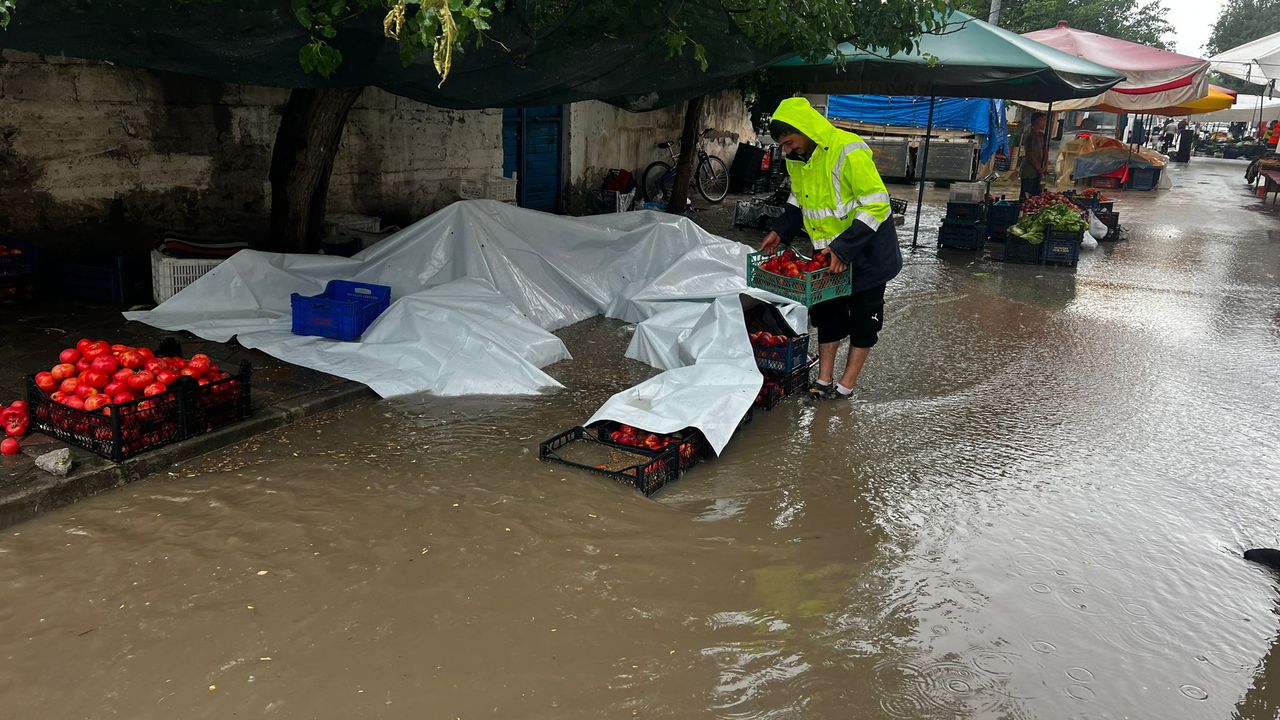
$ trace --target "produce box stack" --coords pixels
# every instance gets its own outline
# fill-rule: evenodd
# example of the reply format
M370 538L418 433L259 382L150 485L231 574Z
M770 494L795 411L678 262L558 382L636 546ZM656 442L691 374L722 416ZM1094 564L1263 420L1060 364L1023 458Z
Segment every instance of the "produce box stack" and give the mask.
M1066 196L1051 192L1045 192L1023 201L1021 219L1009 229L1005 247L1004 262L1035 264L1057 264L1075 267L1078 261L1080 246L1084 232L1087 228L1086 212L1076 205Z
M938 233L938 247L962 250L981 250L984 246L987 234L987 210L985 192L981 183L954 183L950 188L946 214Z
M36 268L34 248L29 245L10 242L0 236L0 304L28 304L34 301L36 293Z
M755 405L767 411L772 409L785 398L807 389L811 366L808 356L809 334L796 334L785 328L775 332L761 330L750 332L749 337L755 357L757 366L764 378L761 389L756 398Z
M1005 242L1007 235L1008 229L1017 222L1021 209L1021 201L1008 201L1002 195L999 200L988 207L988 239L997 242Z

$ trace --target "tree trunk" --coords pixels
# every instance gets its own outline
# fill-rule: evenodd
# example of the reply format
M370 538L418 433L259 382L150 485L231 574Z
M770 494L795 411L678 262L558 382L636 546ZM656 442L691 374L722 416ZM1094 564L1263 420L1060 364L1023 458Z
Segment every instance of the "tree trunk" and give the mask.
M698 140L701 128L701 119L706 97L701 96L688 101L680 144L681 150L671 194L666 211L673 213L683 213L688 205L688 197L697 154Z
M269 176L272 188L270 247L279 252L317 252L319 248L331 173L349 111L364 88L293 89L285 108L275 142Z

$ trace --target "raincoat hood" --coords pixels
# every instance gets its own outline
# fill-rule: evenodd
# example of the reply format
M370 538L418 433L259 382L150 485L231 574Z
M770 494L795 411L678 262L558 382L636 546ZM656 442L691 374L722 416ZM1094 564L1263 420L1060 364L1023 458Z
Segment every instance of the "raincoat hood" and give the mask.
M836 129L828 120L815 110L807 99L796 97L783 100L772 115L772 120L783 122L795 128L819 145L826 146L830 144L830 138Z

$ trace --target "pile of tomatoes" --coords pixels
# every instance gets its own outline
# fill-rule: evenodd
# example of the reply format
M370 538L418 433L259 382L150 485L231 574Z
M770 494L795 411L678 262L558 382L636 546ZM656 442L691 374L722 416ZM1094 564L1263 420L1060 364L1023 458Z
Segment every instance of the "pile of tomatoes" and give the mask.
M615 444L646 449L656 451L661 451L673 445L678 445L681 461L688 461L693 459L696 453L696 442L691 438L682 437L676 434L666 435L651 433L626 425L619 425L618 429L609 433L608 438Z
M825 249L818 251L812 259L806 259L790 248L781 253L771 257L760 264L760 268L771 273L791 278L797 278L810 273L825 269L829 266L830 261Z
M0 428L4 439L0 441L0 455L17 455L21 449L20 439L26 435L29 427L29 410L27 401L18 400L10 404L7 408L0 406Z
M113 406L125 405L141 399L166 393L183 377L189 377L201 385L231 377L206 355L198 354L186 360L180 357L158 358L150 348L108 343L104 340L81 339L74 348L64 349L59 356L59 362L48 371L36 373L34 382L53 402L78 410L110 414Z
M762 349L769 348L785 347L791 342L792 338L784 335L770 333L766 331L757 331L749 333L749 339L754 348Z

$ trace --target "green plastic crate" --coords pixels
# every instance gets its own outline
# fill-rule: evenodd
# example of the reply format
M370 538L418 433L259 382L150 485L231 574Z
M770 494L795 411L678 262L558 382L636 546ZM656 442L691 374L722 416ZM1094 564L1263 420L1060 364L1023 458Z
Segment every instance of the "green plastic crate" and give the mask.
M835 276L827 269L816 271L797 278L791 278L776 274L760 268L761 263L773 256L763 253L751 253L747 260L747 285L751 287L769 291L810 307L824 301L851 294L851 271L847 270Z

